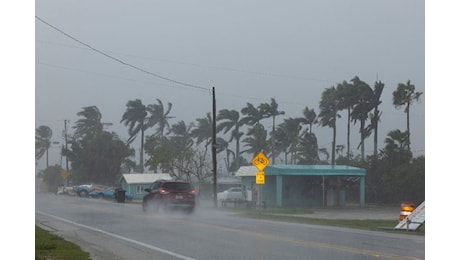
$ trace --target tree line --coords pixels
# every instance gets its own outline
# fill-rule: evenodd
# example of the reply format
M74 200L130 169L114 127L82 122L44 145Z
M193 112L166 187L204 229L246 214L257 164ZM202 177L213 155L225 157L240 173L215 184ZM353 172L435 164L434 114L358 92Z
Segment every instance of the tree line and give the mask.
M303 116L295 118L289 117L278 123L275 120L286 113L278 108L278 104L273 97L269 102L255 105L248 102L241 110L223 109L217 112L216 143L216 152L224 157L226 172L235 172L242 166L250 165L250 159L260 152L270 157L272 165L278 162L289 164L339 164L360 167L367 169L366 184L367 200L378 202L394 202L403 198L418 202L424 201L424 156L413 158L410 146L410 108L422 95L410 81L400 83L392 93L395 108L404 108L407 122L405 130L396 129L387 133L384 148L379 150L377 140L381 112L379 108L385 83L376 80L373 87L356 76L350 81L345 81L327 88L322 92L318 113L307 105L303 110ZM213 121L210 112L204 117L188 123L182 120L170 125L173 104L169 102L165 105L159 98L152 104L143 104L140 99L128 100L120 121L127 129L129 137L127 141L122 141L116 133L105 130L101 114L97 106L84 107L77 115L79 119L75 122L73 135L66 136L69 145L67 149L63 147L61 152L71 163L71 172L70 177L73 183L92 182L106 184L116 184L122 172L143 172L147 169L154 172L168 172L176 178L203 182L212 176L211 150ZM37 160L46 155L46 168L43 174L49 182L59 182L61 169L58 165L49 167L48 162L48 150L51 145L52 131L48 126L42 125L36 129L35 155ZM331 128L333 135L331 149L319 148L316 136L312 129L314 125ZM358 124L360 137L360 154L354 156L350 149L350 134L351 124ZM336 145L337 127L335 121L343 116L346 120L347 145ZM373 135L373 154L366 156L364 152L364 142ZM133 141L140 137L139 162L133 160L136 151L132 146ZM335 182L338 188L342 185L349 185L348 181L338 177ZM263 120L269 120L269 127L265 128ZM326 160L321 160L319 154L325 155Z

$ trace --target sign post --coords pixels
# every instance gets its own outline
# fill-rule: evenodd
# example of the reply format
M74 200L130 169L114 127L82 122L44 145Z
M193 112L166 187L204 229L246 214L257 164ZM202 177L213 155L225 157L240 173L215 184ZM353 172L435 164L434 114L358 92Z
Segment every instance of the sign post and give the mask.
M265 176L263 170L270 162L270 160L261 152L260 152L253 158L252 162L255 167L260 171L256 173L256 184L265 184Z

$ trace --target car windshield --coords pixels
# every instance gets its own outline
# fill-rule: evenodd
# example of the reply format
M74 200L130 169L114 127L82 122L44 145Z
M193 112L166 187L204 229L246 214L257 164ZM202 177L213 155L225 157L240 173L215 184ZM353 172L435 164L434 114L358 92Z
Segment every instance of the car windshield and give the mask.
M163 185L163 188L170 190L183 191L190 190L191 188L190 184L189 183L175 182L168 182Z

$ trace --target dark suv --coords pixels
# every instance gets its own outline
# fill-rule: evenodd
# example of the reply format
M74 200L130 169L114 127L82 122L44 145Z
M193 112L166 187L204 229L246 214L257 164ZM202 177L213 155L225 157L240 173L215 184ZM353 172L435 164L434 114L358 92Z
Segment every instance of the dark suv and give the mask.
M142 208L145 213L149 210L156 212L160 210L176 210L176 209L185 211L187 213L192 213L195 208L195 190L190 183L185 181L179 180L158 180L152 183L150 187L144 190L148 193L144 195L142 202Z

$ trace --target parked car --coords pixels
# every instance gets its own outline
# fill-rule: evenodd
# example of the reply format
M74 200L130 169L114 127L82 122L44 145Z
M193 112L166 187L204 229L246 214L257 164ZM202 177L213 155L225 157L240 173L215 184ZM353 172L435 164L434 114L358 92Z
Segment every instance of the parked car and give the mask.
M148 193L143 196L142 203L142 208L145 213L150 210L157 212L160 210L168 211L166 210L181 210L189 214L194 212L195 208L195 203L196 191L192 187L191 183L185 181L179 180L158 180L152 183L150 187L144 190Z
M112 187L110 187L106 189L99 189L93 190L90 192L88 194L89 197L94 198L105 199L114 200L116 199L116 195L118 191L118 188ZM129 201L131 201L132 200L134 196L130 193L125 191L125 199Z
M244 199L241 187L232 187L224 191L217 193L217 200L219 201L238 200L242 200Z
M110 188L109 186L96 184L84 184L80 185L74 186L74 190L77 195L81 197L88 197L88 195L91 191L96 190L101 190Z

